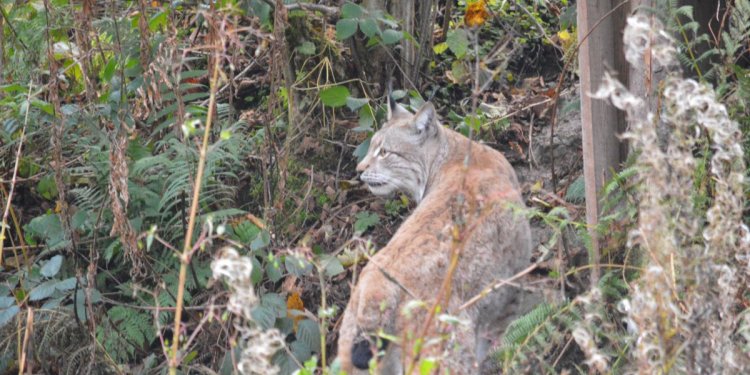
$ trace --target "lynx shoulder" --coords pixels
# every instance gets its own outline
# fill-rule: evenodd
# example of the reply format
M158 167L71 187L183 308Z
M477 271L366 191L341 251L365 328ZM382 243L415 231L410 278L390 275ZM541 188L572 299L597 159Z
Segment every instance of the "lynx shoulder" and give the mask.
M513 287L501 288L468 307L462 305L494 282L511 277L529 265L531 248L529 223L524 216L516 214L524 205L514 170L502 154L440 125L433 105L427 102L415 115L398 105L389 112L389 119L373 137L367 155L357 167L362 180L374 195L387 196L401 190L419 203L385 247L372 257L360 274L344 313L338 341L338 358L343 369L349 374L366 373L371 359L376 358L379 374L404 374L405 355L413 352L414 341L424 331L421 355L440 358L442 369L450 369L453 374L478 373L476 366L486 355L490 338L498 338L511 319L517 315L517 300L521 292ZM436 318L426 325L429 307L434 304L451 267L452 254L458 254L458 262L451 278L449 300L441 302L442 313L454 316L465 323L448 328ZM405 307L413 300L425 302L405 313ZM376 338L383 335L400 339L392 342Z

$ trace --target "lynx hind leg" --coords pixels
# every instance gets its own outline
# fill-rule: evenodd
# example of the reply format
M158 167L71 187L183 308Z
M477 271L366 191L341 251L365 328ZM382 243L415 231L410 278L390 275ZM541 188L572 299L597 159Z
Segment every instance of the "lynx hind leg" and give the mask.
M349 303L344 313L339 333L338 350L338 355L342 370L350 374L367 374L370 361L378 351L385 351L385 356L380 359L378 374L401 374L395 370L400 367L400 352L397 345L391 345L386 341L372 336L379 331L394 332L394 327L398 293L387 280L380 279L380 272L367 272L367 267L361 275L359 282L352 293Z
M363 336L357 321L357 314L359 302L359 290L356 286L351 295L350 300L343 314L341 326L339 332L337 358L340 364L342 370L351 375L368 374L368 364L372 354L369 343Z
M352 346L357 333L357 329L355 316L356 308L356 299L352 297L343 314L341 326L339 330L337 357L342 369L348 373L352 373L353 368L352 359ZM351 296L354 297L354 292Z

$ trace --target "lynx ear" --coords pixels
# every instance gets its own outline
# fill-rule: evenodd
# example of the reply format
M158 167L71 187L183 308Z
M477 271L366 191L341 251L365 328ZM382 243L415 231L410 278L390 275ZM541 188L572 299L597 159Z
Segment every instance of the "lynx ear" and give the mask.
M414 116L414 118L411 124L416 134L420 136L421 140L423 140L435 133L437 129L436 113L434 105L430 102L426 102Z

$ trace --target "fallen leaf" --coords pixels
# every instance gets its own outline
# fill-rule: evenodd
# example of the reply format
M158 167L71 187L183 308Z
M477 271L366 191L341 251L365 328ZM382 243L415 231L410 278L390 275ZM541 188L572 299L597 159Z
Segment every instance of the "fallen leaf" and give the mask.
M295 291L288 295L286 304L287 306L287 317L293 319L294 330L296 334L300 320L304 319L304 315L300 313L304 312L304 305L301 299L299 292Z
M464 17L464 22L467 26L472 27L478 27L484 24L489 15L487 11L485 2L484 0L480 0L467 4L466 13Z

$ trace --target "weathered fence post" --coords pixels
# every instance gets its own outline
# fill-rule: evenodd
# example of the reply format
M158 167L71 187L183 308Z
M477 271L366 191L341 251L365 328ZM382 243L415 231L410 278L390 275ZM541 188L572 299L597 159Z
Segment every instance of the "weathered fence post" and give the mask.
M617 9L621 1L605 0L581 0L577 2L578 38L581 45L579 52L579 61L583 152L586 207L586 216L593 247L590 261L593 266L591 277L592 286L597 283L599 276L599 252L597 235L594 229L599 217L599 199L598 194L606 180L612 177L611 171L617 169L626 151L617 136L624 128L624 119L613 106L604 101L592 99L589 94L598 89L606 69L628 72L623 67L621 32L624 18L622 9Z

